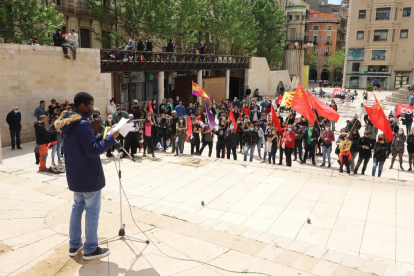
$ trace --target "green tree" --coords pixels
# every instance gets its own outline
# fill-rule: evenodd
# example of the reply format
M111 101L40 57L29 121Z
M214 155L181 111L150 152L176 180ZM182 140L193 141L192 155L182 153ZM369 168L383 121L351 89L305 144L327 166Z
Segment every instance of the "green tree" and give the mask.
M242 55L250 55L257 52L256 44L257 44L258 33L256 31L257 23L253 15L253 5L244 0L209 0L206 9L205 29L211 32L213 43L213 54L219 54Z
M305 60L304 64L307 65L308 65L312 68L315 68L317 66L318 56L318 52L311 51L307 51L306 55L305 56Z
M50 44L53 40L52 34L56 28L62 27L64 23L62 22L63 15L56 12L54 4L52 5L46 6L44 0L38 5L37 0L2 0L0 3L0 37L3 37L6 42L22 43L35 36L38 37L39 44Z
M286 14L277 1L273 0L252 0L251 2L253 6L253 15L257 24L256 31L258 35L257 44L257 56L262 57L266 57L270 68L272 69L278 66L283 59L285 46L287 45L284 27Z
M336 72L337 73L342 71L343 70L344 62L344 52L343 48L338 48L334 53L326 58L325 63L325 68L332 72Z

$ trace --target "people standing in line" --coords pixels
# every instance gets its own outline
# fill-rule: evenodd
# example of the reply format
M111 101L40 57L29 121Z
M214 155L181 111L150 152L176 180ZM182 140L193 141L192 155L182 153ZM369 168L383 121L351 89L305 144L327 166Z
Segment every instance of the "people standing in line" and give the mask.
M357 174L359 168L362 162L364 162L361 174L364 175L369 161L371 158L371 149L372 151L371 145L370 132L365 132L363 137L359 138L357 145L359 153L359 156L358 161L354 169L353 174Z
M325 161L327 157L328 160L328 168L332 167L331 166L331 160L332 144L335 140L335 136L333 131L330 129L330 125L326 123L325 128L326 129L322 132L321 137L321 143L323 155L323 161L321 165L321 167L325 166Z
M407 135L407 148L409 159L409 167L408 171L412 171L412 167L414 166L414 129L413 127Z
M258 134L255 130L253 125L250 125L249 129L244 132L243 139L245 143L244 156L244 161L247 161L247 156L250 149L250 162L254 161L253 160L254 153L254 149L257 144L257 142L259 138Z
M222 121L220 124L219 128L212 131L216 136L217 134L216 153L216 158L224 158L225 156L225 141L226 129L226 125L225 121Z
M203 127L202 134L202 145L200 151L200 156L204 150L204 149L207 145L209 149L208 157L211 157L213 145L214 136L209 126L209 124L207 124Z
M147 147L152 153L152 157L155 157L154 150L154 143L153 136L152 131L153 133L153 127L154 123L152 119L152 117L150 113L149 112L146 116L144 123L144 148L143 157L146 157L146 153Z
M37 107L36 108L34 112L34 115L39 121L40 117L41 116L47 116L48 114L47 110L45 108L46 105L44 100L41 100L40 103L41 104Z
M355 130L351 132L350 136L348 136L348 139L352 144L350 152L351 152L351 171L354 171L355 167L355 160L357 157L359 152L358 147L358 142L360 138L360 135L358 131L356 130Z
M273 159L273 165L275 165L276 157L276 153L278 148L279 142L279 137L275 127L272 127L270 132L269 133L267 138L268 142L267 141L268 160L268 162L270 165Z
M180 154L183 154L184 149L184 145L187 137L187 129L185 119L182 115L181 118L180 116L176 125L176 136L174 137L175 149L176 152L174 156L178 156L180 151Z
M386 136L384 134L380 134L376 143L375 144L374 148L373 163L372 176L375 176L377 165L378 167L378 177L381 177L383 166L388 155L387 153L388 149Z
M227 154L227 159L230 159L230 155L232 151L234 161L235 160L237 160L237 149L239 146L239 135L234 130L234 125L231 123L228 130L227 128L227 130L224 139L225 137L225 142Z
M294 120L296 121L293 127L293 131L295 132L295 142L294 153L294 157L293 161L297 161L297 157L299 154L299 159L301 163L302 161L302 140L304 128L299 124L300 119L298 118Z
M401 127L396 135L394 135L394 139L392 140L391 145L392 159L390 168L391 170L398 154L399 157L400 169L403 170L405 169L402 166L403 161L402 159L405 148L405 143L407 138L404 133L404 129L402 128Z
M11 150L14 150L17 146L17 149L22 149L20 143L21 145L20 135L22 127L21 124L21 112L20 114L19 109L17 106L13 106L12 111L11 111L7 114L6 121L9 126L10 135L11 139Z
M286 159L286 165L290 167L291 167L292 163L292 158L291 160L292 155L295 145L295 133L291 124L288 124L287 128L281 138L281 143L283 148L283 143L285 148L285 150L284 148Z
M311 158L313 166L314 165L316 165L315 158L315 148L317 141L319 137L319 132L315 129L313 124L309 122L309 127L304 130L303 135L303 143L305 150L304 157L301 163L306 163L308 156Z
M342 174L343 170L343 167L345 164L347 172L349 175L351 171L350 169L351 151L352 144L351 141L348 140L348 134L341 134L340 139L342 139L342 140L339 145L340 152L339 156L340 164L340 168L339 170Z
M56 134L56 132L52 130L47 130L45 127L45 123L47 119L47 115L41 115L39 119L34 125L35 130L36 144L38 148L39 156L39 160L40 164L39 168L39 172L46 172L49 170L46 166L46 161L48 153L47 145L49 144L50 138L51 135Z

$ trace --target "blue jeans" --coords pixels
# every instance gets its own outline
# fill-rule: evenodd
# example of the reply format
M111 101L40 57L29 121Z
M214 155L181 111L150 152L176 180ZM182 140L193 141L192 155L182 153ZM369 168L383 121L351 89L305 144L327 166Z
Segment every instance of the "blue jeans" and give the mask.
M411 128L412 124L412 122L408 122L407 120L406 125L406 130L407 132L405 133L410 133Z
M378 173L378 177L380 177L382 173L383 166L385 162L383 161L378 161L378 159L377 158L373 158L373 163L372 176L375 176L377 165L379 165Z
M257 146L258 155L261 156L261 149L262 141L262 137L259 137L259 139L256 146Z
M250 151L250 162L252 162L254 153L254 148L257 146L253 145L247 144L245 145L244 156L244 161L247 161L247 156L249 149Z
M267 154L267 150L264 150L263 162L264 161L266 161ZM268 145L267 139L265 139L264 144L265 144L264 148L266 149L267 147L267 143Z
M74 192L74 203L72 209L70 220L69 233L69 244L70 248L78 248L82 245L81 228L81 224L83 212L85 209L85 235L84 254L90 254L94 252L98 246L98 238L97 233L99 217L101 202L101 190L94 192Z
M333 121L331 121L332 126L332 130L335 131L335 122Z
M323 162L321 163L325 164L326 155L328 158L328 163L330 166L331 162L331 156L332 146L328 147L327 147L324 145L322 145L323 157Z
M268 145L271 147L271 151L269 153L268 163L271 164L271 160L273 159L273 164L275 164L276 155L278 147L273 145Z
M58 160L60 161L61 159L61 152L63 141L58 141L58 143L53 145L52 148L52 163L54 163L55 152L56 153L57 153Z

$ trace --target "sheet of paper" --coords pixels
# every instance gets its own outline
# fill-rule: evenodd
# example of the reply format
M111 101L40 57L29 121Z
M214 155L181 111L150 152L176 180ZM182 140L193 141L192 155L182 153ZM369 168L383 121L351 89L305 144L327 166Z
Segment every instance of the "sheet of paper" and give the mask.
M120 130L121 127L125 125L128 121L128 119L122 118L121 119L116 125L113 129L116 130Z
M126 124L122 126L119 130L120 134L124 137L126 137L126 136L130 131L134 130L134 124L132 123L128 123L130 124Z

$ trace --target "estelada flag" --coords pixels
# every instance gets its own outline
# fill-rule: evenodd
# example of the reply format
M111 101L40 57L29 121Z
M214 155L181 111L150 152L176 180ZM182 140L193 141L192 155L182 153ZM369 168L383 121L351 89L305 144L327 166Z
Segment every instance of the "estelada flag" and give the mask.
M149 113L153 113L154 111L153 110L151 101L149 101L148 108L149 106L148 110L149 108Z
M375 99L375 103L372 107L364 106L367 112L367 114L373 125L383 132L385 134L389 141L393 141L393 134L389 123L388 120L375 95L374 94Z
M271 104L271 111L272 119L274 126L278 132L281 128L281 127L278 117L277 118L276 114L273 104Z
M283 98L280 104L282 106L286 106L284 107L290 108L291 106L291 102L294 96L295 92L285 92L283 96Z
M236 133L237 129L237 124L235 120L234 115L231 108L228 110L230 110L229 119L232 124L233 124L234 128L234 133Z
M187 125L187 136L186 140L187 142L189 138L192 137L192 121L190 117L191 116L188 116Z
M208 95L204 92L202 88L201 88L194 82L192 82L192 94L196 96L202 97L210 101L210 99Z
M314 123L316 119L316 116L312 109L312 108L309 97L300 84L299 82L295 94L292 100L291 107L303 116L310 122Z
M319 116L321 116L329 119L335 122L338 122L340 115L331 107L327 105L317 98L312 95L307 89L306 92L307 93L312 105L312 108L317 110Z
M402 114L409 115L414 113L414 107L408 106L409 105L398 104L396 110L395 118L396 117L397 117Z

